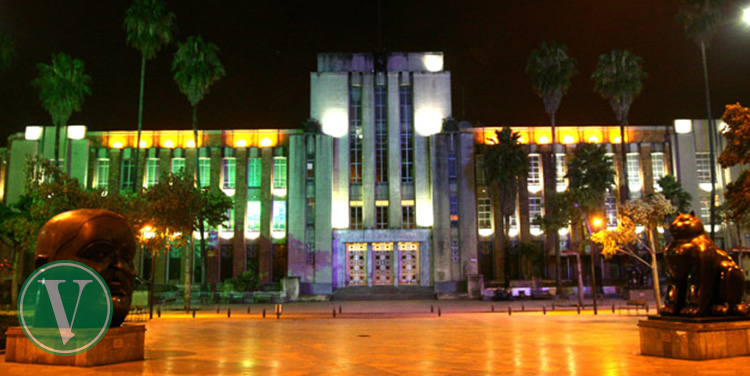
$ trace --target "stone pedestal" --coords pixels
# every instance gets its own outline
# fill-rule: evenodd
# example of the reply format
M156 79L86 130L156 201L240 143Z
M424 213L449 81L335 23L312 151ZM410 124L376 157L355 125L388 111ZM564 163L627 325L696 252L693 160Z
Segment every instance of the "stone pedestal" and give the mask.
M144 360L145 325L130 325L116 328L110 328L102 339L92 348L80 354L69 356L61 356L48 353L35 346L24 334L21 327L10 327L6 333L7 339L6 362L88 367L139 360Z
M468 276L467 285L468 294L470 299L482 299L482 291L484 288L484 284L483 275L472 274Z
M645 355L692 360L703 360L750 355L750 320L746 317L710 318L695 318L673 317L649 316L648 320L640 320L638 324L639 329L641 353Z
M282 287L285 294L285 301L291 302L295 302L299 300L300 288L300 277L285 277L281 279L282 283Z

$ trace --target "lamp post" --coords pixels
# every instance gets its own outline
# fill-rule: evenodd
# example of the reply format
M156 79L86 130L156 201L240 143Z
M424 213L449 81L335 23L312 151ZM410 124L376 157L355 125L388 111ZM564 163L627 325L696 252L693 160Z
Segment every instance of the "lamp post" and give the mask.
M155 272L155 257L154 253L151 253L151 269L150 278L148 299L149 307L149 319L153 319L153 306L154 284L155 280L154 276ZM153 227L149 225L145 225L140 231L143 239L149 240L154 238L155 234ZM147 245L146 250L150 252Z
M588 217L579 207L578 203L574 203L574 207L578 210L583 217L589 234L590 247L591 255L591 283L593 303L594 314L598 316L597 303L597 294L595 270L595 245L591 237L593 233L593 228L599 229L603 222L599 217L594 217L592 221L589 221Z

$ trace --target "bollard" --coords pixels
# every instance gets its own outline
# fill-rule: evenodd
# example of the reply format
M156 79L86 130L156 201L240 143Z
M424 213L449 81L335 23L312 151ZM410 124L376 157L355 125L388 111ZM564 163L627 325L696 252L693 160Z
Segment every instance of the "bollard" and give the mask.
M231 316L231 309L230 307L227 311L227 317L230 318Z
M442 308L438 307L438 317L441 317L441 309Z
M263 308L262 313L262 317L265 318L266 316L266 310L267 309Z
M160 318L161 314L161 306L159 306L157 310L157 317Z
M252 307L248 306L247 311L248 314L252 313L251 312L251 308Z
M196 311L194 308L192 312L192 317L195 318L196 316Z
M615 304L613 301L612 306L612 313L615 313Z
M555 304L553 302L552 307L553 312L556 308Z
M336 318L336 310L334 307L332 310L332 317L335 318Z
M543 315L546 315L546 307L547 306L543 305Z
M581 309L581 306L579 305L577 305L577 312L580 316Z
M216 313L219 314L220 312L220 306L217 305Z
M430 307L430 313L434 313L434 307L432 304Z
M276 304L275 308L275 312L277 317L277 319L279 319L281 314L282 314L283 310L283 305L281 304Z
M491 312L495 312L495 309L494 304L491 304Z
M342 312L342 307L343 306L339 305L338 312L340 315Z
M522 311L525 311L525 308L523 304L522 305Z
M648 314L649 310L649 308L648 304L646 304L645 309L646 310L646 314Z
M512 309L509 305L508 310L508 315L510 316L512 312Z

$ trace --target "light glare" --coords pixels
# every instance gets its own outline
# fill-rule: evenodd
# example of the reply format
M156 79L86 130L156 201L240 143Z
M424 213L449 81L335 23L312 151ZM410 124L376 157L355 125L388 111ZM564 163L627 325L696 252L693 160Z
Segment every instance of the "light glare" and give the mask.
M28 140L38 140L40 139L43 132L43 128L40 126L27 126L25 132L25 139Z

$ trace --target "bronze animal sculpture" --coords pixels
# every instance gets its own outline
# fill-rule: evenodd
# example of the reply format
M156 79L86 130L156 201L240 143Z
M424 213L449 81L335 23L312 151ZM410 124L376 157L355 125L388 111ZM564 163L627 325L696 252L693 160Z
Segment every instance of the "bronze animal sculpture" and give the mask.
M106 282L112 295L113 303L113 314L110 327L116 327L121 325L129 311L135 282L135 269L133 261L135 256L136 242L132 229L124 217L111 211L100 209L80 209L62 213L54 217L44 225L37 239L35 254L37 268L49 262L61 260L71 260L80 262L89 266L97 272Z
M694 317L739 315L746 316L750 311L747 305L741 302L744 291L744 273L724 250L719 249L713 241L706 235L704 226L700 219L692 214L679 214L669 227L673 240L664 251L669 286L664 305L659 311L660 315Z

